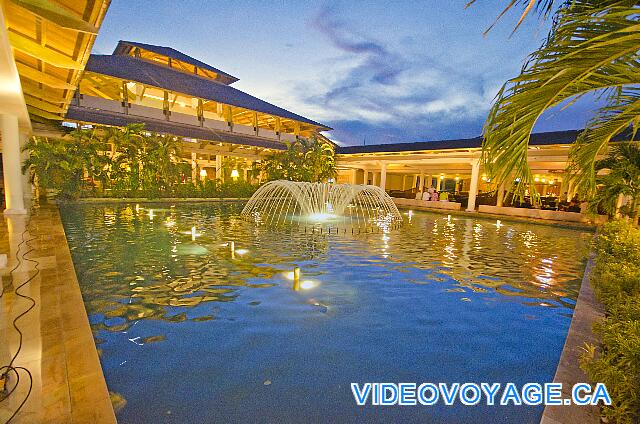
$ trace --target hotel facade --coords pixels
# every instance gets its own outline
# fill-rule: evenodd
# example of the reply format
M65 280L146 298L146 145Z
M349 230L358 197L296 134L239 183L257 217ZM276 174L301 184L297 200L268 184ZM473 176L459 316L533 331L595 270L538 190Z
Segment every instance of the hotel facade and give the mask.
M324 138L322 132L331 131L330 127L262 100L232 87L238 78L173 48L120 40L111 55L91 55L90 51L109 3L105 1L63 1L65 7L44 8L27 1L7 1L1 12L7 25L0 30L0 49L3 54L0 73L3 82L0 103L4 187L7 213L25 213L32 190L28 175L22 173L20 164L27 154L20 149L31 135L62 137L64 126L100 125L121 127L135 123L143 123L146 130L170 135L181 140L183 158L192 164L192 178L221 178L224 157L246 162L246 170L270 153L285 149L288 143L313 136ZM393 194L399 192L398 204L443 209L477 210L479 193L497 192L494 204L484 206L503 207L506 186L496 187L487 177L480 158L482 138L344 147L335 147L339 182L376 185ZM577 130L532 135L527 158L536 177L537 191L570 200L576 195L564 177L570 145L576 140ZM464 204L453 202L421 203L420 194L431 187L439 191L466 194ZM112 155L118 154L112 145Z

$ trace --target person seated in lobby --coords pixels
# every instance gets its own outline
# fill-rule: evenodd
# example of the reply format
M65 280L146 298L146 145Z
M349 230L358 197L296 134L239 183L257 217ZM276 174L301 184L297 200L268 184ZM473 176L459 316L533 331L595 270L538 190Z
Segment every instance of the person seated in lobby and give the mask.
M416 196L415 194L415 199L420 200L422 199L423 195L423 193L421 191L417 191Z
M431 197L430 189L426 191L425 191L422 196L422 200L427 201L429 201Z
M431 198L432 201L437 201L441 200L439 198L440 193L436 190L434 190L434 191Z
M440 201L447 202L449 201L449 193L445 191L440 194L439 199Z

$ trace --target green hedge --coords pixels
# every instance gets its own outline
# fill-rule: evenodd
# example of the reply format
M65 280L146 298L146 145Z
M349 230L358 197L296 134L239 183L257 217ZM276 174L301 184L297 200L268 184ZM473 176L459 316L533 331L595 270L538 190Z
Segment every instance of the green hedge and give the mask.
M195 185L189 182L182 184L176 185L168 189L161 189L157 187L153 187L143 190L120 190L116 189L110 190L83 190L79 197L97 197L120 198L147 198L151 199L162 198L249 198L257 189L260 184L251 184L242 180L238 181L222 182L215 180L207 180L204 182L199 182Z
M605 305L605 318L594 326L594 330L601 338L600 352L594 346L588 345L582 360L582 366L593 381L605 383L612 400L612 406L602 408L602 414L608 422L623 423L640 423L640 230L625 221L613 221L603 226L594 242L594 249L597 254L591 280L597 297Z

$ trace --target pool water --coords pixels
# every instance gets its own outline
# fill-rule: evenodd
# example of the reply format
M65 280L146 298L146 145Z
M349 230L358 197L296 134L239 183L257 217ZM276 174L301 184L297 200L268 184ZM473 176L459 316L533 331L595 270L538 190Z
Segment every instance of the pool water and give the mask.
M398 230L368 234L313 234L283 229L272 230L243 221L239 215L243 204L61 205L63 222L106 378L120 423L159 422L539 422L543 407L521 406L422 406L388 407L356 406L350 387L351 382L488 382L541 383L552 381L570 322L584 266L584 258L590 234L579 230L461 216L402 211L406 223ZM293 268L300 267L302 290L293 291L291 276Z

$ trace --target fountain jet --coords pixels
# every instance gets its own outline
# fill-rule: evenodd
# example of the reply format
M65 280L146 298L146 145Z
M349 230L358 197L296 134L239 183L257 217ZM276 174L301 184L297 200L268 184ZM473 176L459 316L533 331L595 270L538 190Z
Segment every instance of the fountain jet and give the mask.
M246 219L259 224L273 225L297 225L314 228L343 229L352 228L364 229L371 228L388 229L402 223L402 218L392 199L380 187L368 185L298 182L280 180L268 182L258 189L245 206L241 214Z

